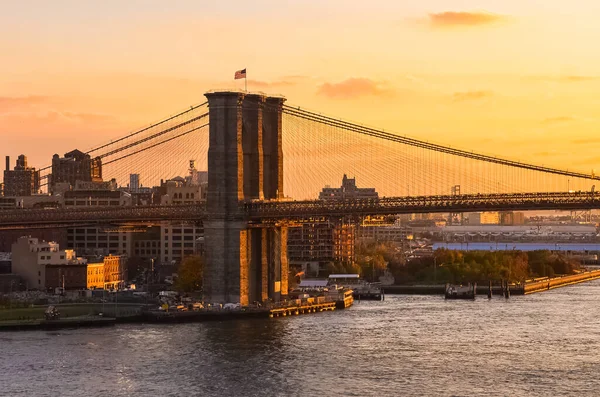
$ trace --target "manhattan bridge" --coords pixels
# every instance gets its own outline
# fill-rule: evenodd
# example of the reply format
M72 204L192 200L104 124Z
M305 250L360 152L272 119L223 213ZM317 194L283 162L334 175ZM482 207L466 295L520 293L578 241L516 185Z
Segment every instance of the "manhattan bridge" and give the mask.
M595 188L599 177L581 172L552 168L436 144L325 115L287 104L284 98L234 91L215 91L206 94L207 101L110 142L93 147L86 154L102 159L104 174L122 181L132 172L140 173L147 186L160 179L181 174L189 159L195 159L200 168L208 170L207 200L199 204L111 207L87 206L65 209L21 209L0 211L0 229L97 225L150 225L164 221L202 222L205 231L206 263L204 282L205 299L212 302L240 302L244 304L257 300L278 299L287 295L287 228L293 224L341 219L358 222L366 216L411 213L457 213L474 211L529 210L588 210L600 207ZM353 174L362 185L376 188L381 198L361 199L315 200L321 188L338 180L343 173ZM41 169L43 180L49 177L50 167ZM460 193L453 186L460 186Z

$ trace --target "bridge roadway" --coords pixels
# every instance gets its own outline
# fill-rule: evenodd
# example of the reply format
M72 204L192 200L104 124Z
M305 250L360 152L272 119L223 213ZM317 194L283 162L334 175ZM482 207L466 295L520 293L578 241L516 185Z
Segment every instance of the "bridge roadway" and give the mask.
M430 196L387 197L376 199L342 200L330 201L289 201L271 202L267 201L246 203L244 207L245 212L251 222L277 222L282 220L301 221L322 217L367 216L372 215L388 215L412 213L453 213L487 211L540 210L583 210L600 208L600 194L592 192L546 192L542 193L484 194L473 194Z
M386 197L378 199L370 199L323 201L256 201L240 203L240 218L248 221L252 225L280 223L288 221L309 221L321 218L337 218L350 216L389 215L408 213L472 212L480 211L529 210L583 210L600 208L600 195L592 192L558 193L544 193L491 194L432 196ZM211 215L206 212L205 203L187 205L165 205L120 207L90 207L55 209L28 209L0 210L0 229L9 229L47 227L59 227L85 225L119 225L123 224L138 225L156 224L161 221L199 221L210 219Z

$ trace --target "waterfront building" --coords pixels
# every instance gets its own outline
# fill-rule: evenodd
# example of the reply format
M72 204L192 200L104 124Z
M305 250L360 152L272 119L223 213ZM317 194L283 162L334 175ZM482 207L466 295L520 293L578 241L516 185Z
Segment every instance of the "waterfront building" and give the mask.
M41 241L36 238L26 236L18 239L12 246L12 272L20 276L23 280L27 289L46 290L64 286L65 289L85 289L87 285L87 260L77 257L74 250L60 250L59 243Z
M549 242L555 243L566 242L593 242L600 241L598 231L594 225L533 225L528 225L505 226L499 225L474 225L456 226L412 228L413 232L418 233L430 233L433 237L434 241L457 242Z
M34 168L28 167L26 155L19 155L16 164L13 170L10 170L10 157L6 156L6 169L4 172L3 194L5 197L26 196L31 196L37 194L40 188L40 179L39 172Z
M126 257L122 256L117 256L110 255L106 256L88 257L87 276L87 289L122 289L127 279Z
M127 278L127 274L124 256L117 256L109 255L103 258L104 268L104 277L105 289L118 289L122 288Z
M87 268L87 289L103 289L105 280L104 271L104 262L91 263L88 263Z

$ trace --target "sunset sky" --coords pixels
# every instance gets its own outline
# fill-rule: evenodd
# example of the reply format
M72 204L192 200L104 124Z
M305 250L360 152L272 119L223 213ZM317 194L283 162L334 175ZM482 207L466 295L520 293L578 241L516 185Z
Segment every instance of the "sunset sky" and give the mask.
M248 90L286 95L288 103L422 139L519 160L587 172L600 166L600 23L600 2L588 0L559 1L555 0L453 0L389 1L319 0L288 1L106 0L101 2L60 0L46 1L2 1L0 21L0 156L26 154L33 166L47 165L54 153L62 154L74 148L86 149L204 101L203 93L214 88L243 88L243 80L233 81L236 69L248 68Z

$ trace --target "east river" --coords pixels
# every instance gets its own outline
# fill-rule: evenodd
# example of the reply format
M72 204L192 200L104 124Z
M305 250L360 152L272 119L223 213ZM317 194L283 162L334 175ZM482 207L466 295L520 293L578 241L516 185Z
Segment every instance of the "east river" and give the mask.
M385 302L358 302L348 310L283 318L175 325L124 325L108 328L37 332L0 333L0 395L8 396L452 396L492 395L497 396L600 396L600 280L528 296L516 296L509 299L478 297L476 301L448 301L436 296L387 296Z

